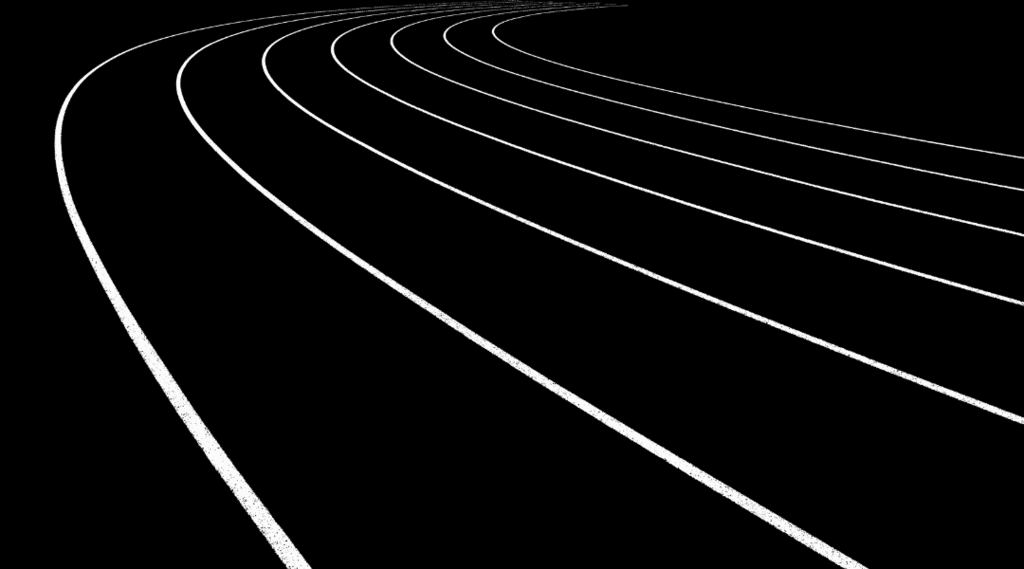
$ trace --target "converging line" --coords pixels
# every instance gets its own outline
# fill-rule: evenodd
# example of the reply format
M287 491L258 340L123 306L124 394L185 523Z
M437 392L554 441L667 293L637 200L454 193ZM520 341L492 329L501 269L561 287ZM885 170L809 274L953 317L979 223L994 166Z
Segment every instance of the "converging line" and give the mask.
M683 205L720 217L852 257L964 290L1020 306L1024 306L1023 301L918 271L803 237L750 221L660 193L526 148L448 119L407 102L384 91L380 92L410 107L447 123L504 145L576 170ZM432 18L410 24L399 29L391 37L391 45L396 54L412 65L432 75L470 90L534 111L570 122L636 140L640 140L537 109L491 94L441 75L414 62L396 48L394 41L395 36L408 27L437 18Z
M755 313L687 286L577 241L477 198L376 150L355 139L311 113L282 92L286 97L312 117L331 129L396 164L470 200L552 236L683 291L830 350L922 386L1015 422L1024 425L1023 417L905 372ZM347 34L372 24L388 21L384 19L353 28L338 36L331 45L332 56L337 64L354 78L376 91L405 105L453 125L467 128L409 103L373 85L352 72L337 58L336 49L337 42ZM520 147L515 147L532 154L537 153Z
M454 47L448 39L447 32L460 24L490 16L484 15L457 22L445 30L444 37L447 44L460 53L483 64L512 75L541 84L588 97L622 106L692 123L781 143L874 163L966 182L1019 191L1024 191L1023 188L949 174L940 172L834 150L746 131L644 107L563 86L509 70L474 57ZM500 24L517 18L511 18L497 24L491 28L492 36L497 37L493 32ZM567 12L581 10L581 7L554 11L557 12ZM969 222L966 223L999 231L1003 230ZM869 200L881 204L898 206L877 200ZM776 177L799 183L805 183L780 176ZM961 222L965 221L943 216L937 216ZM909 208L902 208L921 213L929 213ZM816 188L832 190L811 184L806 184ZM745 168L752 171L772 175L766 172ZM857 195L837 192L854 197L862 197ZM1009 232L1019 236L1024 236L1019 233Z
M631 81L571 66L536 55L515 47L502 40L496 33L496 28L507 22L541 14L527 14L498 23L492 30L492 35L500 42L510 48L525 55L565 68L631 85L647 88L663 92L754 111L820 124L923 143L999 156L1024 160L1024 156L998 152L901 135L851 126L761 109L676 91ZM553 13L558 11L544 12L545 13Z
M505 102L558 119L644 144L752 172L849 197L928 216L1020 237L1024 237L1024 233L970 221L867 197L741 165L639 138L545 111L483 91L434 73L435 75L458 85ZM448 32L453 28L463 23L494 15L487 14L458 22L446 28L442 36L447 45L455 51L473 60L498 70L536 82L615 103L618 102L542 81L504 69L475 57L454 46L448 38ZM719 126L673 115L669 116L714 127ZM790 142L782 140L737 130L742 133L787 143ZM808 147L846 156L853 156L814 147ZM989 183L963 178L957 179L988 184ZM931 173L935 172L907 167L908 169ZM571 10L559 10L559 12L576 11L583 9L576 8ZM1010 186L999 186L1011 189L1020 190ZM883 162L884 164L905 167L900 165ZM800 146L807 146L797 143L791 143ZM620 103L627 106L634 107L625 103ZM635 107L644 110L650 110L640 107ZM943 174L938 175L954 177ZM727 130L735 130L723 127Z

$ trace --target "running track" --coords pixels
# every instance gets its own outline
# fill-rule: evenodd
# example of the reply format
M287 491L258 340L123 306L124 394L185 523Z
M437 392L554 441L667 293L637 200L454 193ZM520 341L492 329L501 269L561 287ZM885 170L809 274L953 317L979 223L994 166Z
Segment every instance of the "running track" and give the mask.
M348 14L309 14L214 28L156 42L110 61L77 87L58 120L58 165L68 213L126 329L180 417L189 428L214 470L195 469L235 502L232 535L272 564L324 566L395 540L425 556L463 557L466 542L531 557L551 547L564 556L641 554L728 565L764 562L880 567L964 559L985 566L1010 555L1012 531L997 516L1022 506L1011 448L1020 442L1019 333L1024 295L1020 276L1024 162L1012 148L955 147L805 120L651 88L659 76L629 82L552 63L557 55L530 52L530 26L607 25L632 8L518 5L382 7ZM201 526L204 509L194 506L180 519ZM551 14L509 20L542 7Z

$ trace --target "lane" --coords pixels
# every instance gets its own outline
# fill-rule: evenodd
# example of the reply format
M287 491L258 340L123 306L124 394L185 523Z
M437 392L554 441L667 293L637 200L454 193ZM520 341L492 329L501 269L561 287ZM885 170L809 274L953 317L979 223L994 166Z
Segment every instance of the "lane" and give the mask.
M756 16L749 14L729 26L713 10L681 9L676 12L650 13L640 21L593 13L582 16L588 30L573 29L571 14L522 19L499 28L497 33L515 36L507 45L531 46L533 53L543 49L586 64L612 66L621 74L654 77L690 89L758 104L809 109L822 116L839 116L880 125L930 128L942 136L941 126L985 132L984 127L1006 134L987 142L1014 148L1014 120L1010 106L998 105L999 58L990 57L973 65L992 85L974 87L953 77L936 85L942 94L923 90L939 81L928 75L929 61L913 60L922 71L913 71L900 66L900 48L881 43L865 44L862 37L846 37L855 26L835 28L831 34L781 22L777 29L743 22ZM1018 187L1024 183L1019 159L926 144L773 115L639 87L572 70L524 54L501 44L487 60L512 68L528 69L531 76L590 92L713 123L907 165ZM590 55L566 42L554 42L543 39L564 28L590 42L599 41ZM962 117L956 125L948 109L962 101L963 117L979 117L972 123ZM652 21L663 20L647 33L635 28L641 21ZM887 110L871 99L885 93L892 106ZM651 38L682 26L686 29L668 37ZM963 74L964 63L957 62L957 71ZM921 97L920 101L903 102L909 97ZM936 58L946 55L936 46ZM912 109L898 108L900 102Z
M653 89L676 95L704 100L710 102L734 107L747 110L770 114L796 120L806 121L834 127L869 133L877 135L898 138L910 141L968 151L977 152L1008 158L1024 159L1024 156L964 146L937 141L916 138L898 134L876 131L853 126L845 125L763 109L755 108L719 100L704 98L691 94L668 90L578 68L533 54L504 42L497 34L496 28L505 22L501 22L492 29L493 36L504 45L523 54L561 67L611 80L631 84L649 89ZM525 18L531 15L520 15L505 21L511 21Z
M802 432L800 424L808 422L810 413L814 414L810 421L821 427L818 437L841 437L852 430L859 433L848 446L864 451L865 464L876 461L880 455L894 461L891 472L906 473L905 453L896 450L900 433L917 432L905 421L919 421L933 429L946 429L957 423L958 433L974 432L967 422L950 421L948 412L959 413L948 407L935 416L934 426L927 418L929 405L937 403L919 389L904 401L888 390L900 391L899 387L879 381L871 386L871 397L861 391L871 379L870 372L843 386L843 397L827 399L839 408L806 409L806 391L799 397L800 389L793 385L744 385L744 390L751 390L742 401L728 401L735 408L725 414L720 406L713 410L706 407L709 401L728 399L729 388L724 385L659 385L666 369L679 368L673 357L677 351L669 347L685 337L687 342L696 341L701 345L693 348L692 369L715 370L714 377L760 377L765 374L759 367L769 361L784 362L795 361L833 371L837 381L842 382L844 364L830 361L827 365L810 352L794 357L794 352L778 353L779 345L766 340L764 336L749 342L751 353L742 363L727 356L724 346L748 345L743 339L745 326L734 321L722 322L722 316L701 318L701 305L689 305L681 312L673 308L681 299L661 296L656 288L633 293L634 287L627 276L619 276L600 263L593 265L572 255L561 257L558 246L517 230L490 215L481 220L480 212L433 192L402 192L400 201L391 194L402 188L381 183L381 188L389 188L386 196L347 193L343 196L316 192L315 196L294 195L287 203L299 202L294 207L317 225L340 242L350 243L353 251L370 251L364 256L385 272L430 299L433 304L469 326L491 340L513 353L549 377L567 377L574 387L566 387L578 393L591 392L608 404L594 403L603 409L621 409L623 413L608 411L613 415L642 432L626 415L675 441L688 428L695 432L734 433L730 443L742 445L742 452L728 458L709 451L714 442L686 440L687 452L698 452L701 445L705 445L704 454L711 464L723 465L731 459L740 463L752 456L764 456L770 447L773 455L779 454L779 464L793 464L787 475L807 468L820 476L822 469L806 462L812 457L798 457L795 449L779 449L777 445L767 444L773 435L746 431L735 422L737 417L748 417L763 430L763 425L779 421L787 422L791 432ZM328 73L293 72L294 61L317 61L316 45L325 43L310 37L307 44L304 33L278 44L268 58L268 68L287 93L302 90L296 99L325 117L330 116L329 123L341 125L346 132L358 131L357 138L370 140L405 160L421 163L425 170L455 161L456 167L446 169L446 178L486 176L473 186L498 194L515 192L521 194L528 190L515 175L522 168L511 155L503 156L500 168L485 159L492 149L481 149L479 140L467 139L461 144L457 135L446 133L440 134L415 113L402 112L401 107L387 108L388 124L401 125L401 131L383 128L377 118L347 112L336 104L336 93L344 93L345 101L357 109L373 103L373 93L361 94L356 83L332 76ZM930 438L917 444L913 470L920 477L942 470L934 460L948 460L949 447L931 447L937 441ZM886 495L897 503L906 504L908 500L924 510L929 510L924 501L916 501L923 489L899 486L899 499L892 493L897 491L878 482L869 490L862 488L864 495L854 492L861 501L874 491L874 496ZM772 476L769 482L762 470L756 480L747 480L743 473L752 476L751 468L734 465L729 476L744 479L744 484L728 482L736 487L774 488L774 492L785 492L779 487L786 487L785 476ZM632 305L626 310L604 305L597 290L581 299L581 293L593 282L602 282L620 298L629 298ZM677 331L680 327L669 324L674 321L728 324L728 333L724 328L717 333L712 324L688 334L684 330L671 338L659 337L651 331L655 328ZM399 69L386 65L386 58L368 63L356 73L376 71L375 79L395 76ZM416 239L399 239L390 231L380 228L372 235L361 235L356 226L371 227L386 220L390 227L399 227L401 234ZM478 297L491 285L511 292L502 296L502 306ZM547 277L540 283L517 273L523 262ZM426 93L432 92L412 77L395 78L410 90ZM819 393L824 389L814 372L810 372L801 387ZM904 403L918 414L911 420L905 415L897 422L891 414ZM928 531L948 531L931 519L918 526L922 534ZM1005 459L991 446L979 464ZM612 381L616 377L630 377L634 393L623 393L620 382ZM548 204L558 208L560 200L553 198L551 191L558 182L537 189L548 194ZM978 438L989 443L999 439L998 432L1012 437L1013 430L1002 431L997 426L993 436ZM445 212L443 219L422 219L424 211ZM864 441L863 429L877 430L877 440ZM798 505L790 491L791 502L780 507L798 510L811 505ZM872 423L866 427L861 419L865 409L871 409ZM722 341L715 349L715 341L705 342L707 334L719 334ZM833 414L853 413L857 403L863 404L856 413L845 417L845 423ZM787 390L789 397L765 394L773 389ZM629 330L639 338L614 334L612 330ZM851 516L842 521L829 520L835 524L850 523L857 516ZM750 437L757 438L759 434L767 438L760 440L760 450ZM436 100L447 100L449 93L436 93ZM778 430L770 429L774 435L785 431L785 427L776 423ZM528 324L543 320L548 327L535 327ZM847 448L840 440L829 444L835 448ZM251 168L261 169L260 160L252 159ZM793 383L800 383L800 372L793 372ZM473 243L466 244L464 235L474 235ZM773 403L759 408L754 402L763 403L768 399ZM851 496L843 496L839 498L845 507ZM847 456L843 460L844 465L857 462ZM592 361L594 353L603 355L599 362ZM337 217L354 209L359 213L348 213L343 220ZM466 257L474 259L471 267L466 267ZM747 375L734 366L747 367ZM973 453L980 449L973 447L963 451ZM356 199L359 206L344 203ZM656 353L658 346L665 351L660 356ZM802 477L802 484L815 484ZM600 314L593 314L596 306L601 308ZM864 374L862 368L850 375ZM299 49L302 45L309 46L308 51ZM865 512L851 503L855 511ZM887 410L878 413L880 404ZM657 326L652 325L649 318L654 318ZM561 369L564 373L555 373L552 369ZM677 396L667 394L673 388ZM891 426L886 437L881 434ZM721 435L714 441L721 445ZM382 204L371 208L365 204ZM436 140L444 140L444 145L437 144ZM340 46L339 53L348 53ZM594 397L584 396L593 403ZM494 172L501 172L496 180ZM946 471L940 478L952 473ZM453 220L464 215L457 223ZM914 524L922 523L915 518Z
M66 97L59 111L54 141L57 172L68 214L95 272L129 335L168 398L207 457L241 503L282 562L288 567L308 567L308 564L239 473L197 414L146 337L115 286L85 228L71 195L64 164L63 151L63 125L69 103L84 81L101 68L115 59L135 50L175 36L167 36L126 50L97 65L76 83Z

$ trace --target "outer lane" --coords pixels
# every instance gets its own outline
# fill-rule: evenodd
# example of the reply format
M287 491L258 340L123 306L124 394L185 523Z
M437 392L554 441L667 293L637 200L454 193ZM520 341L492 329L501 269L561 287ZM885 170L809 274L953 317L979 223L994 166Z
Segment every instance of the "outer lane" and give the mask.
M148 105L146 116L152 119L133 124L120 124L117 119L127 111L135 111L134 105L149 103L152 98L145 95L147 89L154 90L148 75L153 75L153 70L147 68L146 72L130 75L132 81L125 83L112 82L111 68L118 72L126 60L134 60L141 52L152 59L148 61L154 69L162 69L160 63L166 55L158 49L150 54L152 44L171 52L182 46L167 47L168 42L154 40L121 53L101 64L81 79L68 96L59 116L55 142L59 175L72 219L101 281L130 335L174 406L218 470L260 527L261 531L268 532L267 538L289 566L304 566L304 562L264 510L260 512L262 506L245 484L237 476L237 471L225 472L225 463L230 466L216 442L210 437L205 425L197 419L193 407L188 404L174 380L169 378L163 364L141 332L133 314L128 313L119 289L125 288L133 310L142 307L141 312L147 316L159 315L159 310L146 313L147 301L159 296L159 302L171 305L189 298L189 294L181 290L173 279L164 274L160 280L151 282L142 290L131 286L115 289L104 266L111 263L101 264L92 245L94 241L99 243L106 261L113 257L114 272L119 283L136 284L131 277L146 277L145 264L139 262L139 251L159 263L163 245L153 226L159 227L180 221L183 217L173 217L172 211L163 211L162 207L140 211L138 207L143 200L132 200L136 192L124 193L134 188L124 186L141 172L148 173L143 187L156 193L169 188L178 191L187 186L166 173L174 171L175 167L153 168L154 157L144 154L138 157L138 152L151 153L158 149L162 150L162 158L174 160L183 158L173 144L183 142L176 138L174 127L168 128L167 116L158 111L159 105ZM176 325L171 321L165 320L156 326L156 336L178 336L179 347L191 341L190 326L179 318ZM79 121L79 113L74 112L67 131L63 129L66 108L82 83L98 71L98 76L108 80L95 86L97 80L90 81L85 92L93 96L76 96L73 110L88 109L93 113L84 113ZM200 508L185 511L163 512L163 517L171 519L184 519L186 526L202 527ZM223 24L212 28L181 33L163 39L196 40L221 31ZM121 148L124 140L147 141L133 149L124 149L116 155L119 162L112 169L109 148ZM71 171L77 198L86 197L74 204L69 197L65 171ZM125 227L137 222L151 225L132 234L130 239L124 239ZM87 236L82 229L78 216L82 211L91 229L97 229ZM169 235L183 246L190 237L165 231L165 237ZM148 398L134 399L128 397L125 404L130 406L147 405ZM250 524L240 524L238 529L229 531L227 535L242 534L241 528L251 528ZM257 559L262 547L253 548L251 544L245 548ZM203 290L213 298L200 300L197 305L218 298L214 290ZM188 255L188 245L174 249L176 255ZM138 133L149 129L158 130L162 136L155 139L151 133ZM160 263L160 271L172 270L174 263ZM159 476L146 476L150 486L158 484ZM195 261L212 252L204 252L193 256L190 260ZM89 137L89 145L79 144L83 135ZM205 357L200 353L189 355L195 361ZM186 277L195 275L195 271L185 269ZM73 148L68 153L62 152L62 146ZM112 438L126 438L123 434L115 434ZM196 165L185 160L184 164L192 166ZM94 124L96 120L105 121L100 124ZM213 561L212 557L206 556L207 561ZM138 113L128 115L129 120ZM274 527L268 530L267 522ZM181 423L175 422L180 430ZM216 313L208 309L208 314Z

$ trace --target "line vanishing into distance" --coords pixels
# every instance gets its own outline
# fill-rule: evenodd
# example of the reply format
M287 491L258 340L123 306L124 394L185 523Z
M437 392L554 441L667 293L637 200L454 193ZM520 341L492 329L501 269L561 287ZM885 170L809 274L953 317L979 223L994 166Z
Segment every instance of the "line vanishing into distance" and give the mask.
M776 142L864 161L967 182L1024 192L1023 188L954 175L940 172L848 153L760 134L652 109L574 89L512 71L479 59L453 46L448 38L448 31L464 23L490 16L486 15L467 19L452 25L444 33L444 39L449 46L467 57L500 71L534 82L576 94L638 110L652 113L657 115L680 120ZM872 200L855 194L851 194L753 169L740 166L723 161L715 160L720 163L727 164L817 188L832 191L853 197L859 197L873 202L900 207L880 200ZM943 216L911 208L901 208L973 225L1024 237L1023 234ZM523 15L500 22L491 28L492 37L498 38L493 31L502 23L523 17ZM594 8L571 8L554 12L569 12ZM706 158L698 154L687 153L693 156ZM502 45L509 46L504 41Z
M535 156L575 170L654 195L666 200L726 219L761 229L836 253L945 284L951 287L1024 307L1024 301L972 287L966 284L878 259L826 244L795 234L747 220L682 200L666 194L563 161L442 117L385 92L395 100L408 105L425 114L449 124ZM478 93L504 101L553 118L626 138L677 151L690 155L747 170L752 169L693 154L687 151L665 146L570 119L487 92L446 77L427 69L401 52L394 44L394 39L401 31L430 20L425 19L400 29L391 35L391 47L400 57L433 76ZM950 218L916 210L912 211L972 225L979 225L972 222ZM988 226L982 227L1020 236L1024 234ZM909 209L895 204L883 204L901 209ZM755 170L753 171L775 177L782 177ZM831 191L838 191L822 186L813 186ZM812 185L788 178L782 179ZM874 201L854 195L863 200Z
M1017 236L1024 237L1021 232L908 207L829 187L697 154L693 152L607 129L551 113L468 86L445 77L434 74L441 78L474 91L547 116L645 144L677 152L684 155L799 184L836 193L867 202L963 224ZM850 155L834 150L799 143L668 114L632 104L580 91L510 71L474 56L453 45L449 37L449 31L472 20L495 15L485 14L462 20L446 28L441 35L447 45L461 54L490 68L524 79L582 95L672 118L785 143L823 151L840 156L893 166L927 174L933 174L958 180L1017 190L1022 188L945 174L899 164ZM571 8L557 11L564 12L592 9L597 8Z
M771 111L676 91L631 81L583 69L548 59L513 46L502 40L496 33L497 28L505 23L540 14L533 13L520 16L501 22L492 29L492 34L499 42L520 53L558 66L587 74L627 84L691 98L773 115L830 126L906 140L957 149L1004 157L1024 160L1024 156L1010 154L929 140L851 126L804 117Z

